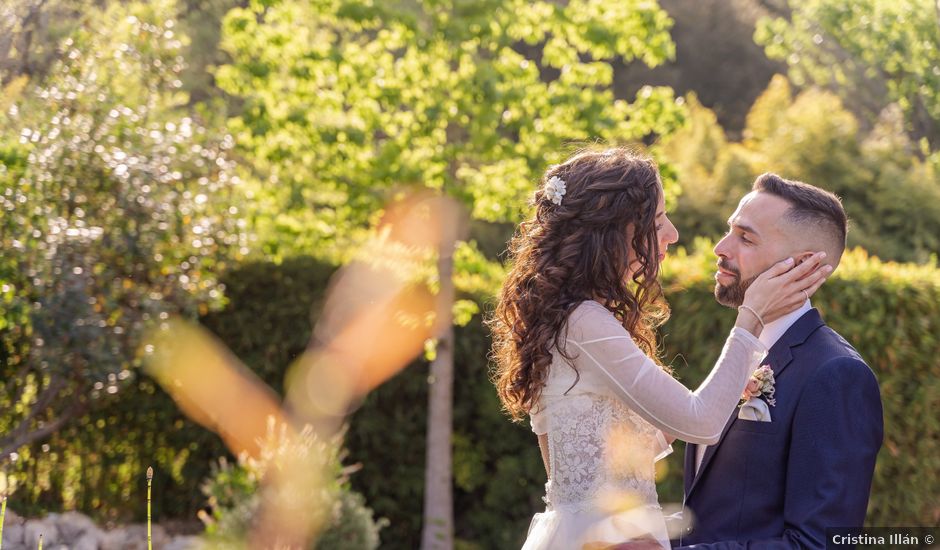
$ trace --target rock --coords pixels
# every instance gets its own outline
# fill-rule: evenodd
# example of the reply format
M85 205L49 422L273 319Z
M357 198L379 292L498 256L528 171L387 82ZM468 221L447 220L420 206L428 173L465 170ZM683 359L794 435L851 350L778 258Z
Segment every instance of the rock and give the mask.
M8 524L6 521L2 532L3 538L2 542L3 548L14 547L20 546L25 547L24 542L24 528L21 523ZM9 510L7 513L7 520L9 520Z
M10 525L22 525L25 521L22 517L18 516L14 511L8 508L6 511L5 516L4 526L5 528Z
M104 534L96 527L92 530L87 531L78 538L71 546L71 550L99 550L101 538Z
M147 529L146 524L129 525L105 532L88 517L77 512L53 513L42 519L25 520L7 510L3 531L2 550L35 550L38 544L39 534L43 535L43 550L147 550ZM152 525L152 546L161 550L196 550L204 547L201 537L189 535L170 536L163 525Z
M38 546L39 536L43 535L43 547L49 547L53 546L59 542L59 534L55 523L47 520L27 520L24 525L24 542L26 546L34 548Z
M137 524L139 525L131 525L108 532L101 540L100 550L147 550L147 532L146 525ZM169 542L169 538L164 528L155 524L152 528L152 546L161 548Z
M124 529L116 529L114 530L103 533L99 541L99 546L100 550L123 550L126 537L126 533Z
M167 545L163 546L161 550L195 550L202 547L202 542L200 538L196 536L179 536L172 539Z
M52 519L56 515L55 522L60 534L60 540L65 544L73 543L79 540L84 533L98 530L96 526L92 520L86 516L77 512L67 512L61 515L51 514L46 520Z

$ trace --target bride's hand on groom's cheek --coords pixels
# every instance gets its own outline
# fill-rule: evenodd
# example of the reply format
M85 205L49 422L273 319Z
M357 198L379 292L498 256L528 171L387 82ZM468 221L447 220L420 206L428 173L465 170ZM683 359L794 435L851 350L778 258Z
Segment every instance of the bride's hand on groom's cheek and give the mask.
M794 288L801 289L803 293L795 292L797 299L802 298L800 304L807 299L811 298L833 272L834 268L825 262L827 255L825 251L815 252L809 251L792 256L796 264L791 270L799 270L792 272Z
M776 264L757 277L745 292L744 305L758 312L765 323L776 319L799 308L804 302L810 298L832 272L832 267L822 263L826 256L826 252L817 252L795 265L794 258L788 258Z

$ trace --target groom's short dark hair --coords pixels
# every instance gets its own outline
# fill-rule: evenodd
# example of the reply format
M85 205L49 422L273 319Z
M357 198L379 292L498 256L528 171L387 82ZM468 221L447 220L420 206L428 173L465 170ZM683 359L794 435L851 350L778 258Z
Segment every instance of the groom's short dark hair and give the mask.
M847 232L847 217L839 197L830 192L803 182L784 179L774 173L764 173L756 179L753 186L754 191L769 193L785 200L791 205L785 216L790 223L824 232L838 247L839 254L845 249Z

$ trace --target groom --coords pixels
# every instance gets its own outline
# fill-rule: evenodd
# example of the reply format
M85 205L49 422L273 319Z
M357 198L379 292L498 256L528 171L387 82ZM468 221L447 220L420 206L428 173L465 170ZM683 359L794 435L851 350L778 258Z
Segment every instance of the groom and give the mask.
M692 524L678 539L679 546L697 549L772 548L826 548L826 528L863 526L876 458L883 439L882 405L876 377L854 348L828 326L807 300L800 309L766 325L759 338L770 351L762 362L773 370L775 379L774 406L761 406L770 416L758 422L738 409L729 420L717 444L710 446L687 444L685 462L685 517ZM818 249L827 252L826 261L836 268L846 245L847 219L838 197L811 185L765 174L756 179L752 192L744 197L729 221L730 231L714 248L719 259L715 293L718 302L729 307L740 306L749 283L768 267L789 255L800 261Z

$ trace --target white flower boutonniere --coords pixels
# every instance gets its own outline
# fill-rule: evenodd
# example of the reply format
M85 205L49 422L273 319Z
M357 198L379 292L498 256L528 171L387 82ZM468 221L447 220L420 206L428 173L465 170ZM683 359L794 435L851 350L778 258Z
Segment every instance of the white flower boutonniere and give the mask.
M773 370L769 365L763 365L753 372L742 394L739 407L745 404L750 399L763 396L769 406L775 406L775 382Z
M775 406L774 374L770 366L764 365L754 372L742 394L739 406L738 418L752 421L767 422L771 421L770 407Z
M555 205L560 205L564 196L566 193L566 182L557 176L553 176L545 183L544 190L546 195Z

